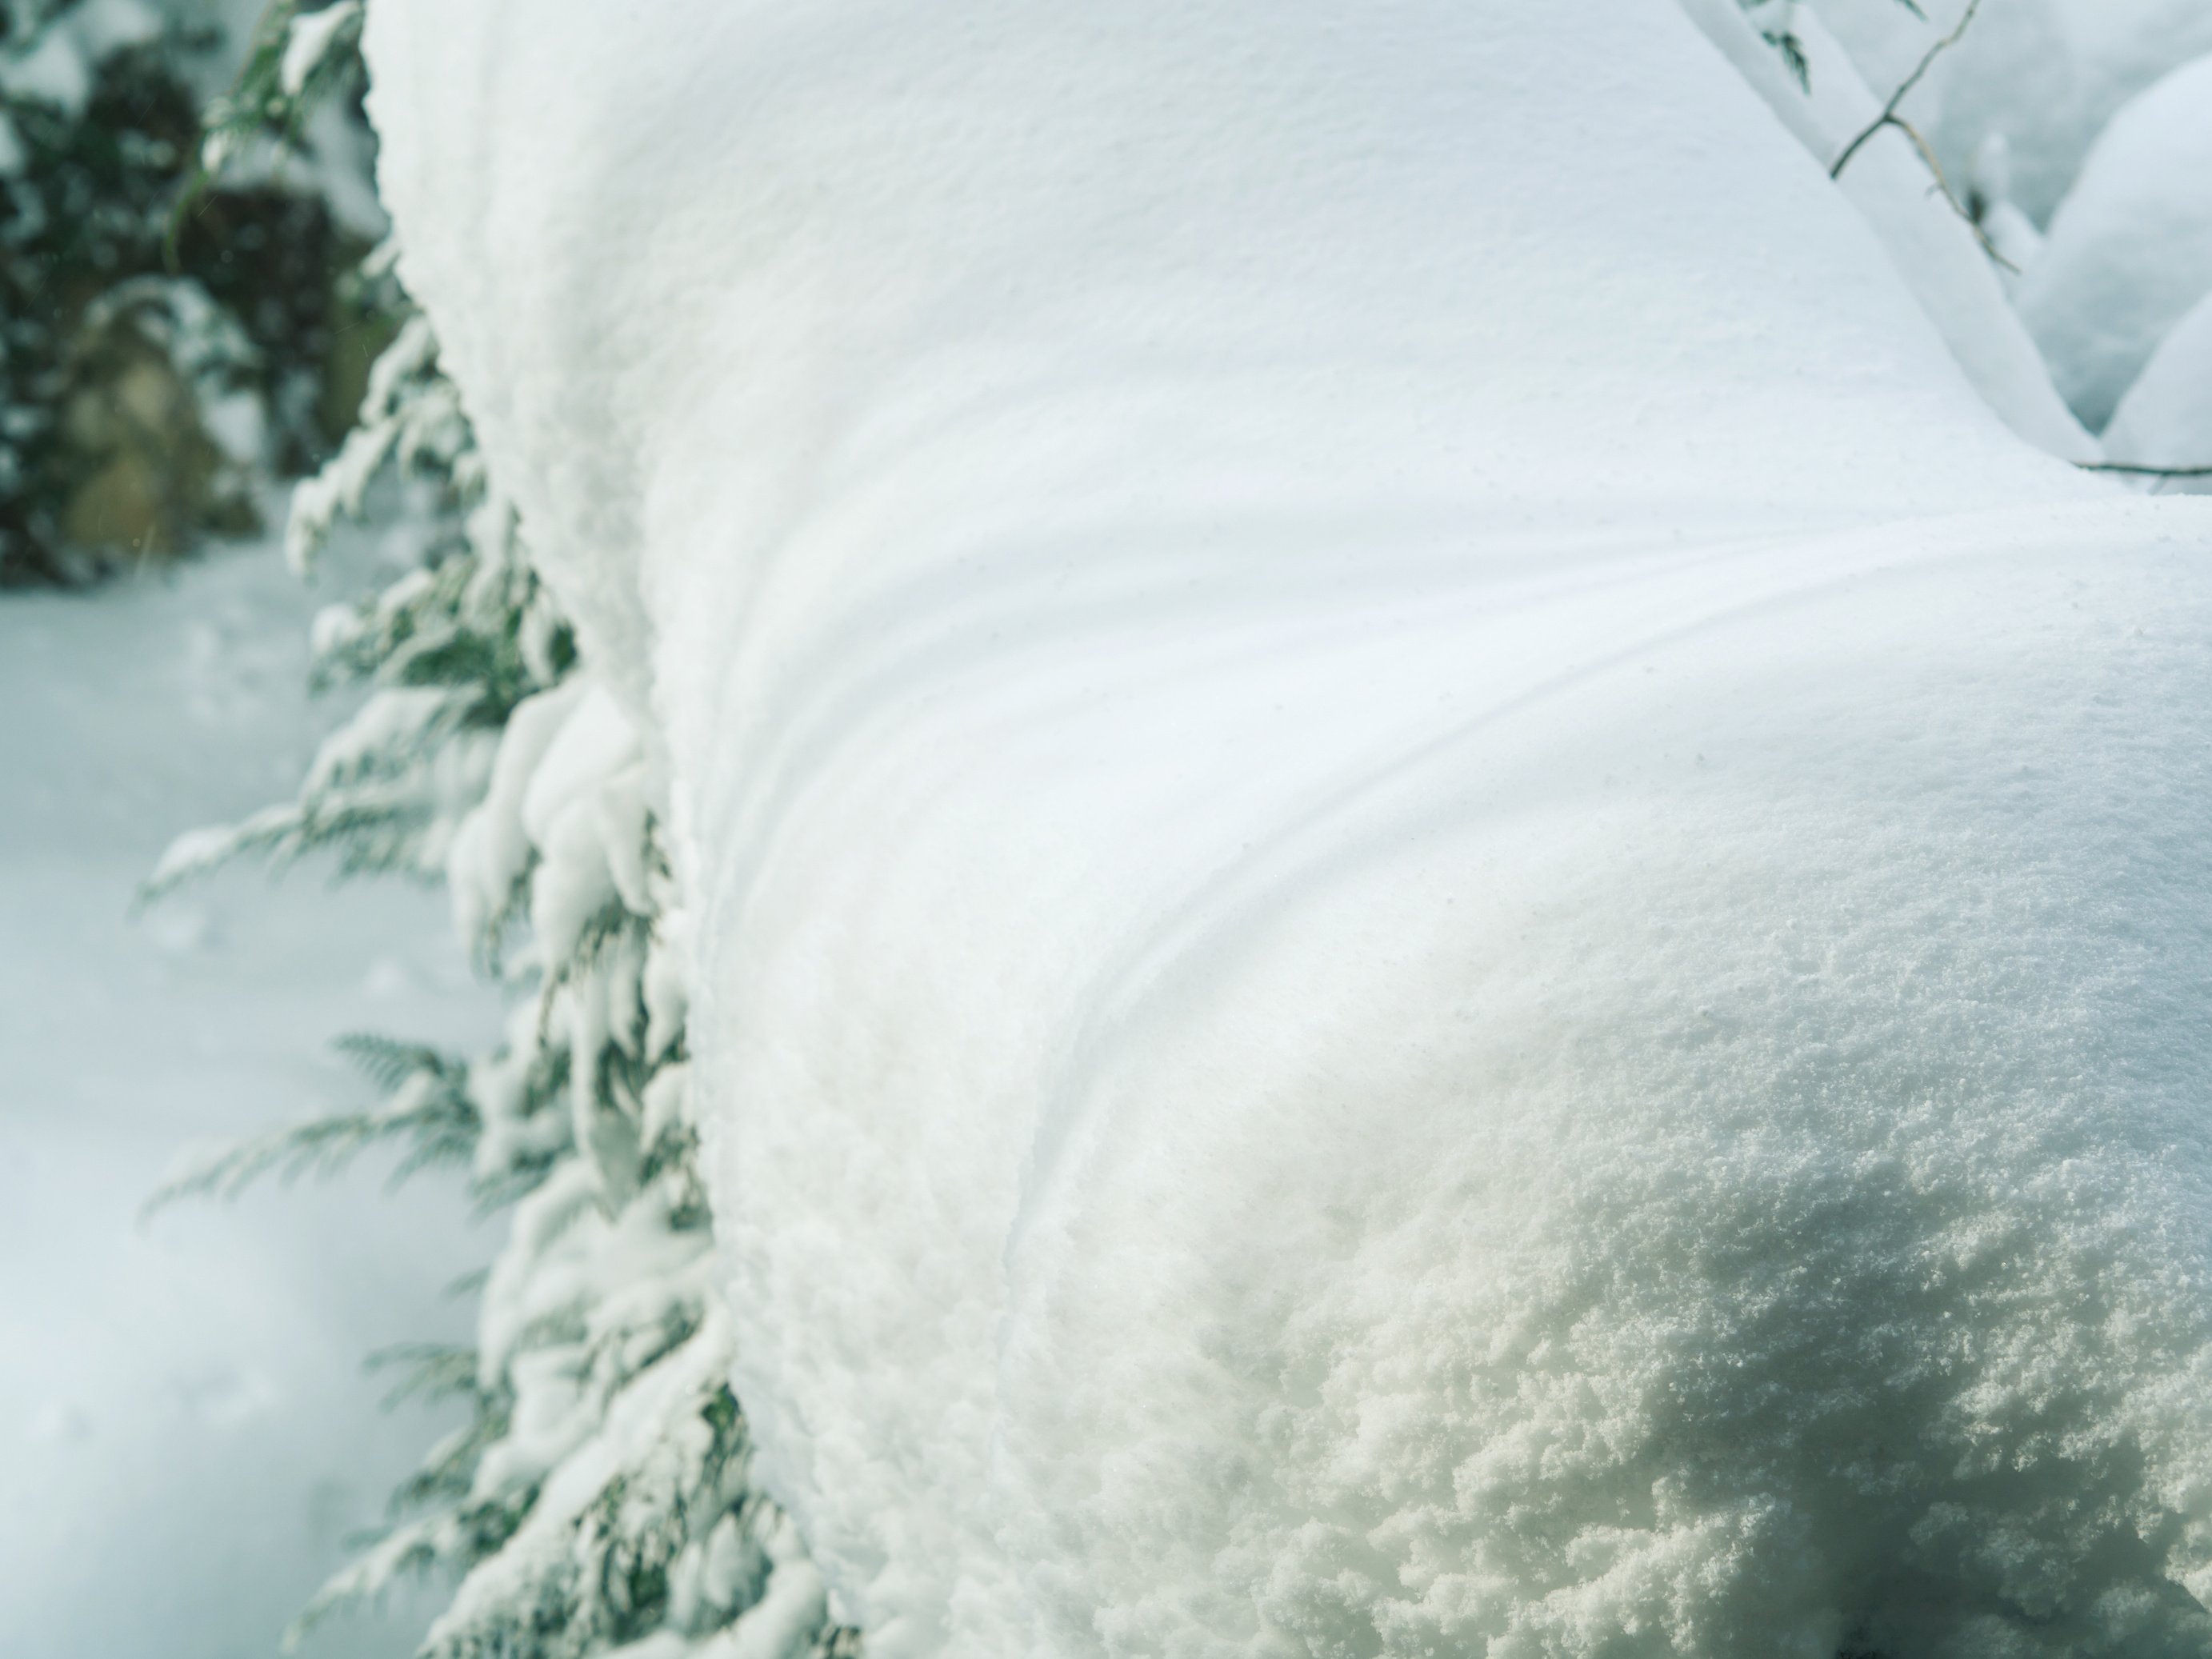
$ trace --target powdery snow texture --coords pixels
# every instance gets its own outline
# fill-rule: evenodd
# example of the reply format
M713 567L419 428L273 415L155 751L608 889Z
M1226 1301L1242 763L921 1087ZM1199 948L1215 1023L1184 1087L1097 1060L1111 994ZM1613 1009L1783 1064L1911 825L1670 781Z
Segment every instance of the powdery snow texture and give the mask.
M769 1480L875 1655L1798 1655L2201 1656L2212 1578L2212 1141L2206 1115L2212 521L2197 503L2129 500L2019 444L1971 392L1866 225L1680 12L1655 4L957 0L676 0L620 15L582 0L379 0L369 39L388 199L490 456L599 666L653 725L699 945L693 1032L745 1401Z

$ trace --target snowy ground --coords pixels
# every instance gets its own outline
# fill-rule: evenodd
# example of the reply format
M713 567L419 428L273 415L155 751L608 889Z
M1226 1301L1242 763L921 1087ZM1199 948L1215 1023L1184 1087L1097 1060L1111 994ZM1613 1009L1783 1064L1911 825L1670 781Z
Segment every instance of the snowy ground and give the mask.
M334 1036L362 1028L475 1045L492 1031L495 1012L448 940L441 902L383 883L326 890L312 870L279 887L243 871L131 920L132 889L173 834L288 795L330 713L302 699L307 617L330 595L303 592L271 550L258 546L84 596L0 598L0 1656L19 1659L240 1659L264 1653L434 1432L418 1409L385 1414L362 1356L395 1341L463 1338L468 1320L441 1288L483 1259L452 1184L433 1178L394 1198L369 1169L334 1185L256 1192L229 1210L188 1204L139 1225L137 1209L188 1143L222 1139L362 1097L365 1086L329 1050ZM394 1607L385 1619L340 1621L309 1645L310 1655L405 1651L426 1608Z

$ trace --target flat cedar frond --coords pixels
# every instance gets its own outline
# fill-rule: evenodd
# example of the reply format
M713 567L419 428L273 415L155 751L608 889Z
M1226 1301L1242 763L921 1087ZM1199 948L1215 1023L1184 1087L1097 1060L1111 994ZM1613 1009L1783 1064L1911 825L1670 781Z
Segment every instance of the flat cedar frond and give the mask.
M209 1196L228 1201L264 1177L273 1176L288 1185L307 1173L324 1178L340 1172L370 1147L403 1139L413 1142L414 1167L453 1156L465 1156L479 1129L475 1110L459 1090L452 1087L406 1090L375 1109L364 1112L330 1115L274 1131L228 1150L165 1183L148 1200L142 1213L149 1217L183 1198Z
M343 1035L333 1041L333 1048L355 1065L382 1093L390 1096L413 1076L426 1075L456 1086L465 1079L466 1064L426 1045L411 1043L375 1033L360 1032Z
M477 1352L471 1346L428 1343L400 1345L378 1351L368 1357L365 1367L373 1374L396 1370L403 1374L385 1397L383 1403L387 1410L410 1400L436 1401L455 1397L478 1397Z

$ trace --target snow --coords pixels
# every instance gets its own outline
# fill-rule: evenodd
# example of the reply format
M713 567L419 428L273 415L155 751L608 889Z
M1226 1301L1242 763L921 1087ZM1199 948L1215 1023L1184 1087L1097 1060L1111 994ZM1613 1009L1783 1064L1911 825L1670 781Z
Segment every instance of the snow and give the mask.
M759 1467L872 1655L1686 1654L1830 1659L1844 1646L1948 1659L2204 1652L2212 1571L2212 1145L2205 1128L2211 513L2091 480L2019 441L1975 391L1913 295L1943 289L1825 169L1686 15L1651 4L1263 3L675 0L617 20L586 0L380 0L367 43L402 260L538 556L668 791L693 951L690 1081L711 1165L736 1379Z
M2002 137L2011 150L2017 198L2026 214L2039 225L2046 222L2078 171L2084 155L2112 106L2091 107L2091 70L2084 58L2074 0L1985 0L1971 26L1935 65L1915 115L1948 173L1958 177L1989 138ZM1948 34L1963 13L1962 0L1950 0L1930 15ZM1893 12L1904 10L1894 0L1887 0Z
M461 1044L480 1041L495 1016L451 947L434 899L386 889L318 891L306 872L279 893L256 872L240 871L131 918L133 893L173 832L291 793L327 712L305 708L307 595L266 545L77 596L9 593L0 605L0 1116L8 1125L0 1182L0 1653L218 1659L267 1651L407 1471L430 1428L414 1407L386 1415L362 1360L379 1346L464 1335L466 1313L441 1294L485 1249L462 1231L459 1196L434 1182L387 1196L374 1166L341 1185L254 1194L230 1209L186 1204L140 1224L138 1209L186 1152L368 1097L368 1087L329 1051L333 1037L363 1027ZM404 1600L385 1616L333 1623L305 1650L313 1656L402 1650L426 1624L428 1606Z
M2081 124L2083 148L2135 97L2177 67L2212 49L2212 13L2197 0L2056 0L2075 58L2081 89ZM2017 106L2022 127L2033 125L2034 106L2022 100Z
M457 936L465 945L486 935L496 919L506 913L527 872L535 849L524 816L525 799L535 772L588 687L581 679L526 698L516 706L503 729L484 799L469 814L455 836L447 862Z
M2212 294L2208 294L2168 335L2121 403L2106 434L2107 452L2113 460L2142 466L2186 469L2212 468ZM2166 487L2203 490L2212 489L2212 478L2175 481Z
M2212 54L2176 70L2123 110L2099 137L2076 184L2051 222L2047 245L2019 291L2021 312L2049 359L2061 391L2086 422L2100 430L2166 334L2212 287L2212 202L2203 185L2212 173Z
M1978 224L1996 263L2008 298L2016 289L2019 280L2041 254L2045 240L2042 230L2018 204L2014 185L2009 142L2000 132L1987 136L1977 150L1966 186L1980 209Z
M294 16L289 24L279 69L279 83L286 97L297 98L305 89L310 77L324 59L342 31L357 22L361 13L360 0L339 0L320 10Z
M64 23L43 32L29 52L0 53L0 88L11 98L46 102L72 114L82 109L92 89L92 67L73 31Z
M536 760L519 807L520 827L542 855L532 877L531 915L540 957L550 966L570 960L592 915L625 893L638 898L637 912L648 915L642 872L636 867L635 846L642 842L643 817L635 732L612 698L595 684L586 686Z
M1797 25L1809 13L1846 52L1858 76L1884 98L1910 78L1930 47L1955 24L1966 0L1941 0L1936 5L1908 8L1899 0L1809 0L1797 10ZM1924 114L1932 88L1923 84L1905 107L1909 117L1917 119ZM2037 0L2016 0L2002 9L2009 15L2038 9Z
M1978 153L1994 138L2011 151L2014 204L2033 225L2045 225L2075 181L2092 144L2121 106L2168 72L2212 48L2212 11L2197 0L1984 0L1961 38L1940 54L1901 112L1928 139L1954 184L1972 175ZM1968 0L1927 0L1919 16L1899 0L1807 0L1806 10L1840 42L1866 83L1885 97L1905 82L1926 53L1962 20Z
M2018 434L2052 454L2079 461L2097 458L2097 447L2059 398L2050 369L2008 298L2001 269L1985 256L1955 201L1948 198L1915 144L1901 130L1887 125L1858 142L1880 120L1884 105L1857 77L1849 55L1815 14L1800 13L1794 26L1808 67L1808 90L1790 78L1776 52L1753 33L1732 0L1684 0L1685 8L1826 169L1843 165L1840 186L1886 246L1895 266L1979 393Z

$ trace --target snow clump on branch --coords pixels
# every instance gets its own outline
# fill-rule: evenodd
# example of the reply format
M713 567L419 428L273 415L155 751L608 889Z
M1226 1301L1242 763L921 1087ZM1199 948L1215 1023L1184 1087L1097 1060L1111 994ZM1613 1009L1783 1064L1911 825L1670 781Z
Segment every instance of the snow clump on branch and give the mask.
M2212 1135L2208 1135L2212 520L2197 503L2138 501L2020 442L1970 386L1893 262L1941 245L1841 193L1681 13L1667 6L1124 1L1085 8L697 0L615 18L587 0L380 0L367 45L403 262L589 663L666 778L671 866L695 929L689 1065L755 1467L878 1659L1107 1654L2182 1659L2212 1644ZM1698 3L1712 38L1768 52L1733 5Z

